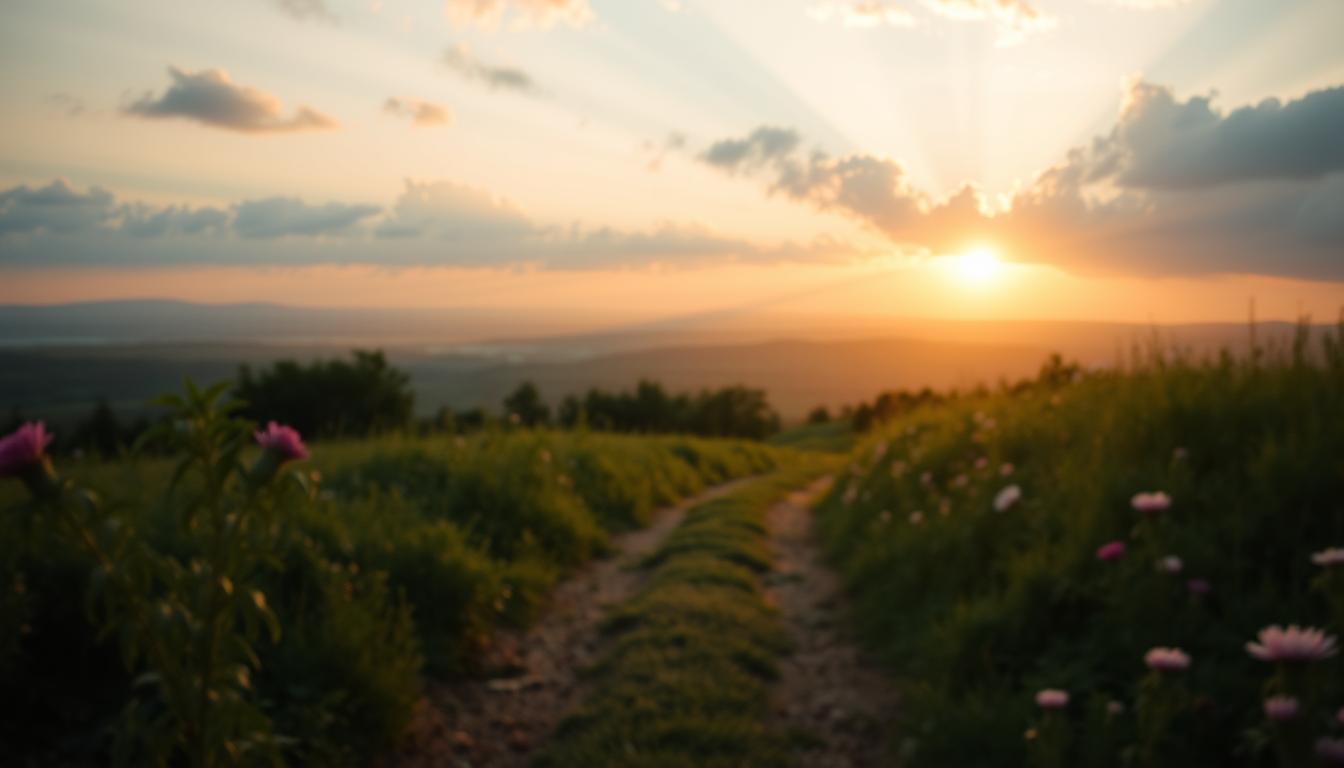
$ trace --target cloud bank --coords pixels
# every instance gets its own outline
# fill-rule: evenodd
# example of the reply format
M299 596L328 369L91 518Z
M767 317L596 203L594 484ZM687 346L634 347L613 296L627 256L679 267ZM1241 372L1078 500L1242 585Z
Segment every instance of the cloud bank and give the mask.
M1248 273L1344 281L1344 144L1344 86L1318 91L1286 103L1273 100L1223 113L1202 95L1181 100L1165 87L1138 81L1128 87L1115 128L1039 175L1031 185L1013 195L1006 210L992 213L977 189L967 186L941 201L914 187L898 161L866 153L836 157L820 151L803 152L801 136L786 128L762 127L743 137L717 141L699 155L700 161L725 173L760 179L769 192L863 221L897 243L949 254L979 242L992 242L1017 260L1054 263L1082 271L1109 270L1154 274Z
M452 123L452 114L446 106L438 103L420 99L391 97L384 101L383 109L385 113L410 120L413 125L420 127L445 126Z
M339 126L334 119L307 106L300 106L292 115L284 117L282 103L274 96L258 89L234 83L225 71L217 69L208 69L193 73L170 66L168 70L172 82L165 92L157 97L148 92L123 109L128 115L152 119L180 118L217 128L247 133L286 132L328 130Z
M118 201L111 193L96 187L81 191L58 179L43 187L19 186L0 192L0 267L160 266L169 265L256 266L331 264L368 264L389 267L416 266L521 267L564 270L694 266L738 262L758 263L848 261L872 256L825 237L812 243L762 246L686 224L663 223L647 231L628 231L605 227L551 226L535 223L513 204L475 189L447 182L409 182L391 207L342 203L311 203L289 196L242 201L226 208L159 207Z

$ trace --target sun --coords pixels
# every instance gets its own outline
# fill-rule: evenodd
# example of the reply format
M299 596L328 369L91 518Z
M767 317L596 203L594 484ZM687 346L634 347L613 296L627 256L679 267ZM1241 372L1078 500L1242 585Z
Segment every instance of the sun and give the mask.
M988 247L977 247L955 257L953 268L957 275L965 282L976 284L985 284L993 281L1002 271L1003 265L996 253Z

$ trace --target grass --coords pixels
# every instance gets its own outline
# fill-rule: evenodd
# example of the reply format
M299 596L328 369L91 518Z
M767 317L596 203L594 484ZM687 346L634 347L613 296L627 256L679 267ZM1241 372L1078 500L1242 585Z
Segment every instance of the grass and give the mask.
M769 439L770 444L797 450L836 453L847 453L853 449L857 436L849 419L837 418L828 422L815 424L804 424L778 433Z
M764 444L692 438L615 436L594 433L510 432L459 438L388 438L316 444L312 461L294 466L304 492L285 507L273 535L274 563L257 581L281 621L281 641L262 647L254 694L285 741L285 757L299 764L358 765L388 747L404 729L424 677L450 678L473 673L478 652L496 627L528 624L559 577L606 548L609 533L645 525L655 508L719 482L771 470L786 454ZM87 592L92 565L78 550L43 531L43 522L16 511L0 515L0 638L0 680L9 694L0 705L0 740L21 762L101 762L133 680L117 657L115 638L98 638L80 597ZM175 505L160 495L173 469L168 460L138 459L115 462L61 462L62 474L95 491L127 535L184 561L196 550L192 532L180 525ZM0 510L24 498L21 483L0 483Z
M593 691L586 702L560 726L553 744L537 763L542 766L781 766L790 764L787 739L769 729L769 687L776 674L776 658L789 647L776 611L765 601L759 578L771 565L764 517L769 505L823 472L826 462L812 459L725 496L697 506L644 565L652 570L641 593L609 614L605 626L613 645L593 671Z
M1339 737L1344 725L1333 720L1344 696L1337 657L1297 674L1251 658L1243 647L1265 625L1298 623L1344 635L1344 575L1312 564L1312 553L1344 542L1344 356L1334 335L1320 348L1246 360L1185 361L1157 358L1128 371L1106 372L920 409L878 429L852 452L848 471L821 507L820 529L829 553L855 597L855 622L866 642L888 661L905 699L892 746L908 765L1254 766L1280 764L1316 738ZM1291 693L1303 703L1301 728L1293 731L1266 723L1260 701L1271 692ZM1144 653L1153 646L1178 646L1194 659L1186 673L1162 675L1145 669ZM1131 508L1132 495L1161 490L1174 499L1169 510L1148 517ZM1072 701L1061 713L1042 712L1032 698L1045 687L1066 690ZM1021 501L1001 513L994 497L1009 484L1021 488ZM1103 563L1095 552L1110 540L1127 544L1125 557ZM1212 585L1207 595L1189 589L1192 578ZM1158 568L1168 555L1180 558L1178 569Z

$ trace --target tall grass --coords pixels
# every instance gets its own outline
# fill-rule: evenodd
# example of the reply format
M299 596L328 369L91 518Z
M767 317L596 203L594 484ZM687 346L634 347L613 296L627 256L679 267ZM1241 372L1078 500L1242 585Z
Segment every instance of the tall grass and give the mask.
M266 550L230 590L255 589L278 621L276 637L258 639L246 685L237 689L272 733L273 756L296 764L359 765L394 743L406 725L425 676L450 677L469 673L495 627L528 623L558 577L606 548L609 533L646 524L654 508L719 481L772 469L780 452L760 444L672 437L623 437L586 433L485 433L464 439L391 437L314 445L312 461L287 466L281 479L286 488L260 533ZM0 749L19 764L100 764L111 758L110 733L140 749L126 753L132 764L175 753L172 745L160 749L126 730L128 702L138 701L149 720L164 715L166 703L145 686L153 664L126 662L119 653L118 624L102 635L98 564L25 500L23 485L11 481L0 485L0 681ZM189 481L175 494L165 494L176 468L168 459L128 459L118 462L73 462L59 468L73 486L90 489L102 501L89 529L110 532L186 574L198 571L203 542L200 527L184 524L185 498L208 504L214 496ZM154 582L133 596L150 608L174 597L171 584ZM246 763L258 758L221 752L214 764Z
M905 695L893 748L909 765L1291 765L1317 739L1340 738L1344 685L1338 659L1277 667L1251 657L1244 646L1266 625L1303 624L1344 635L1344 573L1313 563L1312 553L1344 544L1344 368L1339 334L1327 334L1321 345L1205 362L1154 356L1128 370L1093 373L1060 381L1048 375L1032 386L915 411L878 430L854 450L849 471L823 504L819 525L828 550L855 595L857 623L864 638L888 660ZM1153 647L1179 647L1193 660L1185 672L1149 671L1143 657ZM1292 693L1304 706L1294 725L1268 720L1261 701L1272 693ZM1169 494L1170 508L1146 514L1135 509L1134 496L1143 491ZM1070 702L1062 711L1039 708L1033 696L1046 688L1066 691ZM1097 550L1111 541L1124 544L1123 557L1100 560Z

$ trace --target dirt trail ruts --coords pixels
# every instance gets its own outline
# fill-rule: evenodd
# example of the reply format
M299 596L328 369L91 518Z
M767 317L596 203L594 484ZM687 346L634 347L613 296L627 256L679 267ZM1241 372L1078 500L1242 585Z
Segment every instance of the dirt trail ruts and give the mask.
M495 636L486 669L507 670L490 679L473 679L445 685L432 685L418 706L410 730L409 744L387 765L401 766L502 767L526 766L563 717L581 700L583 691L579 673L595 661L600 651L600 623L606 608L634 597L646 574L633 566L657 548L691 507L730 492L752 480L748 478L719 485L656 513L649 527L611 537L612 555L592 562L557 586L538 621L524 632L503 632Z
M839 576L826 566L813 536L811 504L830 481L828 477L807 489L797 491L771 509L767 517L775 559L775 571L768 577L768 596L781 611L795 650L782 662L773 704L778 732L807 733L806 745L797 747L795 755L801 768L853 768L888 765L886 726L893 719L897 705L894 688L874 661L864 655L845 631L844 596Z

